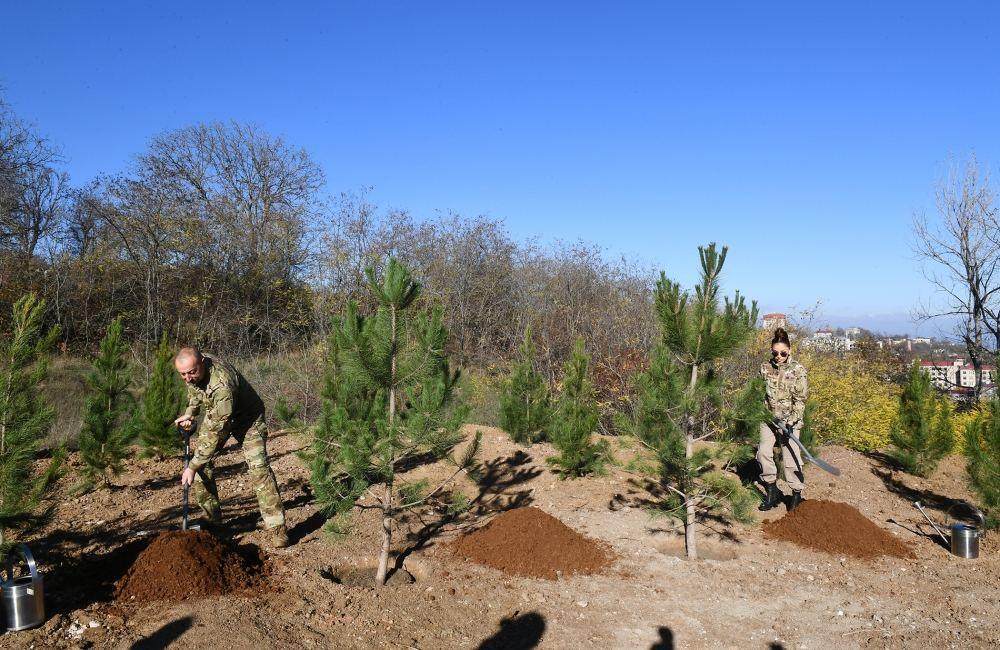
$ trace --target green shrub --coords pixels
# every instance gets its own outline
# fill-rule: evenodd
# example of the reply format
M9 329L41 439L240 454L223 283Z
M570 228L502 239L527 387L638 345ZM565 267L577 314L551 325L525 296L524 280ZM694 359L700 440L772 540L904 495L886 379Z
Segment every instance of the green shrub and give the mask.
M535 354L530 327L525 330L525 338L520 350L520 357L514 362L510 375L501 387L499 419L500 426L519 444L529 444L546 439L546 431L551 418L550 398L547 382L534 368Z
M572 355L565 365L561 393L550 424L551 441L558 454L546 460L557 467L562 478L577 477L601 471L608 458L608 446L606 441L593 442L592 437L598 423L599 413L595 399L593 386L587 377L589 358L585 351L583 339L578 338Z
M890 451L891 456L908 472L923 477L929 476L937 466L940 460L950 452L955 444L951 418L951 410L944 398L940 397L932 386L930 377L916 362L911 368L899 404L898 413L889 432L893 447Z
M135 436L136 429L134 421L130 417L135 401L128 390L131 380L125 356L126 349L122 336L122 319L114 319L101 342L99 352L94 362L94 368L87 378L87 384L90 391L85 405L83 425L80 435L80 458L83 463L82 473L86 483L79 488L93 486L100 481L110 488L112 476L118 476L122 470L122 462L128 452L128 445Z
M28 294L15 301L10 335L0 339L0 558L11 543L12 530L26 531L38 525L44 517L37 513L42 499L57 477L66 453L58 448L50 463L40 472L34 471L35 455L43 438L47 435L54 416L53 406L40 397L39 386L46 378L48 356L58 335L56 327L42 335L41 326L45 303L34 294Z
M179 451L181 438L174 423L184 404L185 396L185 387L174 367L172 351L165 334L155 352L154 363L146 388L140 401L136 425L143 456L162 459Z
M991 528L1000 527L1000 395L992 399L989 404L976 419L968 424L965 430L964 454L967 460L967 471L970 485L979 498L979 502L987 518L987 526Z

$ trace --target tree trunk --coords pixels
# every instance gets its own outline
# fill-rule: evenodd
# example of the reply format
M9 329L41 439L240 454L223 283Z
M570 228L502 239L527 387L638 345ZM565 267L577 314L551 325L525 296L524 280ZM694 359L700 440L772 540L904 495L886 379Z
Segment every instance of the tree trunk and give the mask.
M688 560L694 560L698 559L696 544L695 528L696 524L695 517L695 505L691 493L690 486L685 491L686 509L685 532L685 541ZM686 438L686 458L691 459L693 451L693 433L689 427Z
M393 482L391 477L386 483L383 499L382 544L376 577L376 585L383 586L386 580L391 542L391 534L393 514ZM388 424L391 436L394 424L395 406L396 352L397 333L396 312L396 305L390 305L391 327L391 341L390 348L391 360L388 413Z
M696 523L695 519L696 511L692 491L693 485L684 485L686 508L685 531L685 541L688 560L697 560L697 555L695 529ZM694 416L688 416L686 423L686 441L685 454L686 464L690 467L690 461L693 456L694 434ZM693 392L697 383L699 365L692 365L691 379L689 391Z
M377 585L383 586L386 581L391 543L391 533L393 500L392 495L393 486L391 482L387 482L383 498L382 542L376 578Z

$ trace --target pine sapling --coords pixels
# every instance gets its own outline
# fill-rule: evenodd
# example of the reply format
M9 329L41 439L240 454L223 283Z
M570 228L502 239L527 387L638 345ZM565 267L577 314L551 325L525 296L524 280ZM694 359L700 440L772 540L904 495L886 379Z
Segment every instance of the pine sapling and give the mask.
M128 417L134 404L134 400L129 390L131 380L126 358L126 347L122 337L122 319L116 319L110 325L100 347L93 369L86 379L89 392L84 408L83 424L79 441L84 482L78 489L93 487L100 481L107 487L112 487L111 477L120 475L122 469L122 462L127 455L129 444L135 436L134 422Z
M757 315L756 303L748 306L737 291L734 299L720 304L719 280L727 253L725 246L719 253L714 243L699 249L702 270L700 282L692 295L662 274L655 291L655 308L660 327L660 339L653 351L649 370L637 378L638 400L632 431L656 459L665 512L683 517L688 559L697 559L695 518L701 513L729 514L739 520L747 519L755 499L737 478L715 469L714 461L720 451L700 444L722 432L715 421L721 405L721 381L716 368L717 362L744 345L753 334ZM758 415L746 413L731 416L735 421L752 422Z
M995 395L977 418L968 424L964 433L965 437L964 452L967 463L966 467L970 486L979 498L979 503L986 517L987 527L994 529L1000 527L1000 395Z
M17 300L13 306L11 334L0 339L0 559L12 541L14 530L25 531L39 524L45 515L38 512L43 498L58 476L65 454L61 448L56 450L46 468L40 472L34 472L35 457L43 439L49 432L54 416L54 407L42 398L39 388L47 375L48 356L58 336L58 328L53 328L43 335L41 329L45 303L34 294L28 294Z
M510 375L501 387L499 423L515 442L528 445L546 439L546 433L551 417L551 408L548 384L542 375L535 370L535 351L530 327L526 328L524 341L520 349L520 357L514 362Z
M346 532L354 508L377 508L382 514L382 538L375 583L383 585L387 576L394 520L399 513L441 497L454 477L471 467L481 439L479 432L460 457L452 457L455 472L432 489L428 484L397 484L396 473L405 463L445 458L463 437L459 431L468 409L459 403L455 391L460 374L451 371L444 350L447 338L440 309L418 310L416 304L421 288L404 265L391 258L381 279L370 268L367 272L369 288L378 303L377 312L363 317L352 302L341 319L333 324L320 420L314 432L310 456L311 481L320 511L329 518L327 530L336 533Z
M136 423L143 456L161 460L178 452L181 440L173 421L183 406L185 395L184 387L173 366L173 353L165 334L156 350L153 367L139 406Z
M589 361L582 338L578 338L571 357L565 365L562 387L550 426L552 443L558 454L546 460L556 466L562 478L577 477L601 471L609 456L609 449L605 440L594 443L592 435L598 424L599 412L595 399L593 386L587 377Z
M890 438L893 445L891 455L909 473L924 477L930 476L939 463L954 447L954 435L948 403L935 392L928 374L922 371L916 362L910 369L906 385L901 395L897 414L890 431Z

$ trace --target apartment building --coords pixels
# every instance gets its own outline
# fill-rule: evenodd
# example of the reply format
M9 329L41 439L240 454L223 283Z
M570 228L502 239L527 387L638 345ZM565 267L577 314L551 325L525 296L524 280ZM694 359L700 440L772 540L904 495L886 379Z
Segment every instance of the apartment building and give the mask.
M933 385L941 390L950 391L976 388L977 378L974 366L966 363L964 359L956 359L954 360L928 361L921 361L921 368L929 374ZM995 386L997 376L995 367L991 365L984 365L980 370L979 381L983 387L988 389Z

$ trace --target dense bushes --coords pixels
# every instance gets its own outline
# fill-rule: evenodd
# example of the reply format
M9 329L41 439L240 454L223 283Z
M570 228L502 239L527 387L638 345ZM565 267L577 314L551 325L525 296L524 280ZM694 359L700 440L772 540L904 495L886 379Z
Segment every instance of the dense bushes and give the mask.
M818 442L839 444L860 451L867 451L887 447L890 441L890 430L897 411L900 388L881 379L874 373L872 367L854 354L836 355L805 351L799 353L799 360L808 368L810 397L816 404L813 416L813 424Z

